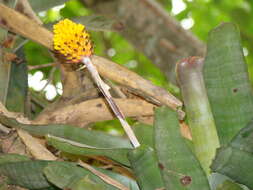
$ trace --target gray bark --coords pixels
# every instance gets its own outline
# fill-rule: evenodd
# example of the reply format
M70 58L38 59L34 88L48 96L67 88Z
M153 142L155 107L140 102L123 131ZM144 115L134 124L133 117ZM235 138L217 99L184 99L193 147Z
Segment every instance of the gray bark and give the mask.
M175 66L176 62L183 58L196 55L203 56L205 51L205 45L194 36L191 32L184 30L176 20L154 0L81 0L84 4L99 14L116 19L120 22L115 25L115 29L124 37L135 46L138 50L142 52L163 72L169 80L175 84Z

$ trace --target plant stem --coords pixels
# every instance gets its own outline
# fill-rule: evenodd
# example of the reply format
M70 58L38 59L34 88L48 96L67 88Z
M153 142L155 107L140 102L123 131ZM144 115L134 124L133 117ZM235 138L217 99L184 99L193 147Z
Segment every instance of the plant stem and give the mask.
M88 57L83 57L81 61L87 68L91 74L92 77L96 83L99 89L102 93L110 106L112 110L116 116L119 120L121 124L129 138L131 142L134 147L135 148L139 146L140 146L140 144L139 142L127 121L126 121L125 117L113 99L109 91L110 87L105 83L104 82L99 75L99 74L96 68L91 61L92 60Z

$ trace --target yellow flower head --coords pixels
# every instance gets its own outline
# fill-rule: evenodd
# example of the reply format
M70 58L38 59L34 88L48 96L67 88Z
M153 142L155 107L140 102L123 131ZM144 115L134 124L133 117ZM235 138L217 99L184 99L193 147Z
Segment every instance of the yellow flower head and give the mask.
M92 43L90 39L90 36L85 29L85 26L81 24L77 24L68 19L65 19L61 21L54 25L53 30L54 34L53 41L53 45L55 50L62 55L63 55L67 62L76 63L80 62L80 59L84 56L91 56L93 51Z

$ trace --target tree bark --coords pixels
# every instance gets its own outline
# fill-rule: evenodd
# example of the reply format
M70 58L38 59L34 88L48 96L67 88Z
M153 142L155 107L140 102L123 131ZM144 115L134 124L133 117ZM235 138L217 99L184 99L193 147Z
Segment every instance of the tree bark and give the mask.
M153 0L81 0L85 5L95 11L96 13L101 14L107 17L113 18L119 20L118 24L115 24L115 29L130 42L140 51L144 53L161 71L165 73L166 77L175 84L175 72L174 70L176 61L189 56L203 56L205 51L205 45L200 41L190 32L183 29L178 22L163 9L158 3Z

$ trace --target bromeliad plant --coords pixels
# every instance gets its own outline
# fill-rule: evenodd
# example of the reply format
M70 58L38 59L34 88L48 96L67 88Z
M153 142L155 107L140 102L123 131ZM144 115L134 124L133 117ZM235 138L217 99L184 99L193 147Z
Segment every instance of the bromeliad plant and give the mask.
M191 130L193 140L185 139L181 134L179 128L180 123L177 112L167 107L156 108L154 126L139 124L135 125L133 131L126 121L122 113L108 91L109 87L103 82L90 58L93 52L93 46L84 26L65 19L54 26L53 46L57 57L61 62L73 66L76 72L86 67L108 102L111 108L120 121L131 142L123 138L96 131L79 128L63 124L59 125L52 124L40 125L25 124L10 117L4 112L0 112L0 121L3 125L17 129L22 129L35 136L45 137L48 144L63 152L72 154L79 158L83 156L104 156L99 160L118 168L120 172L116 172L82 163L55 161L32 160L26 156L7 154L0 156L0 174L7 177L6 181L0 181L3 188L8 184L13 184L30 189L71 189L112 190L117 189L130 190L186 190L199 190L248 189L253 189L253 124L248 122L252 119L253 107L253 97L248 75L241 48L239 32L235 25L228 23L223 24L210 32L206 58L192 57L178 62L176 71L186 112L186 120Z

